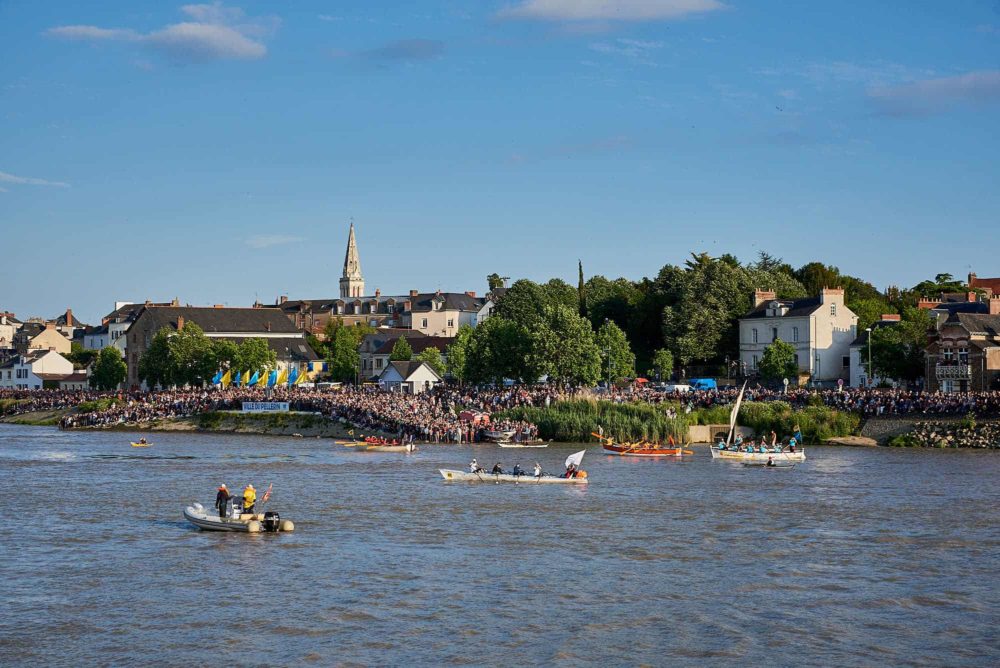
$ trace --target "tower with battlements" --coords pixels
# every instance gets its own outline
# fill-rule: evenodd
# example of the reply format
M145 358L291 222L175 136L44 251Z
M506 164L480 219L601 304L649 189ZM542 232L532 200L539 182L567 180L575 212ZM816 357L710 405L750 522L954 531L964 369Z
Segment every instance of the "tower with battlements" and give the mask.
M363 296L365 287L355 235L353 221L350 227L349 237L342 276L340 280L340 299L356 298Z

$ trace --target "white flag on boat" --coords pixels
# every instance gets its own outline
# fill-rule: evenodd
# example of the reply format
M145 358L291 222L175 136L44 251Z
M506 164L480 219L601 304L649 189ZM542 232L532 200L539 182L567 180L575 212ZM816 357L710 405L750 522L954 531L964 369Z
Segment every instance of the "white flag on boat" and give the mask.
M580 451L569 456L565 463L565 467L568 469L572 465L578 468L582 462L582 460L586 451Z

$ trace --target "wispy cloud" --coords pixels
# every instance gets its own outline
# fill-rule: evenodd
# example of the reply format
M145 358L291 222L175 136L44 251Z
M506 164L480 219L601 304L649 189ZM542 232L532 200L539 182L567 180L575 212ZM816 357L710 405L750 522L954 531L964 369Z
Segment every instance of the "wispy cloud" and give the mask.
M594 51L606 54L617 55L644 62L649 63L649 56L655 51L660 49L665 45L660 41L654 41L620 38L611 42L599 42L590 44L589 48Z
M520 164L552 159L567 159L623 152L633 147L633 141L627 136L621 135L614 136L579 142L562 144L543 148L536 151L516 152L508 156L507 163Z
M4 172L0 172L0 182L19 185L30 185L69 188L70 184L63 182L30 177L24 177Z
M241 8L224 6L220 1L212 4L194 4L181 6L180 10L189 20L146 33L127 28L108 28L86 25L56 26L45 31L46 36L77 41L114 41L135 43L156 50L176 61L201 62L223 59L252 60L264 57L268 51L262 40L280 27L280 20L275 17L248 18Z
M753 70L755 74L772 78L794 77L805 80L814 87L820 89L849 85L878 86L910 81L935 75L933 70L920 69L885 61L862 62L840 61L814 61L791 67L764 67Z
M503 9L496 15L501 18L552 21L558 22L569 21L658 21L678 19L723 9L727 6L716 0L522 0L514 5Z
M246 245L255 249L263 249L281 245L285 245L299 242L305 239L296 236L282 235L254 235L245 240Z
M320 14L316 17L320 20L326 22L336 22L341 20L341 17L334 15L324 14Z
M420 61L436 59L444 53L444 42L436 40L415 38L417 39L407 39L391 42L383 46L359 52L358 56L366 60L386 62L399 61Z
M869 89L868 94L881 113L890 116L924 116L942 112L957 106L977 106L1000 103L1000 70L972 72L956 76L927 79L898 85L876 86Z

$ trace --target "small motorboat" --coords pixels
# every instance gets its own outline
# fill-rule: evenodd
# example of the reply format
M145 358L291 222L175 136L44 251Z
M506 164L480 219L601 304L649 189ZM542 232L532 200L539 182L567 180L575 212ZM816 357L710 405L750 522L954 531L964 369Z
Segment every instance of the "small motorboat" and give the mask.
M220 517L217 512L209 512L199 503L195 503L184 509L184 518L202 530L213 531L257 533L289 532L294 531L294 524L289 520L282 520L277 512L269 512L254 514L242 514L238 516Z
M568 478L550 475L535 476L530 474L524 474L516 476L510 473L494 474L486 472L476 473L465 471L445 469L439 469L440 473L446 481L465 482L506 483L537 484L587 484L589 481L585 473L577 477Z

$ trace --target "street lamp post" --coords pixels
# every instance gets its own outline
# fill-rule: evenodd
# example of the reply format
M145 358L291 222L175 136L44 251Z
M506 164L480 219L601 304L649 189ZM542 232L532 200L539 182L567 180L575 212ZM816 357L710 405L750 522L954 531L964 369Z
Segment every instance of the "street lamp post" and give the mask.
M872 366L871 343L871 338L872 328L868 327L866 330L868 342L868 361L867 384L870 388L872 384Z

